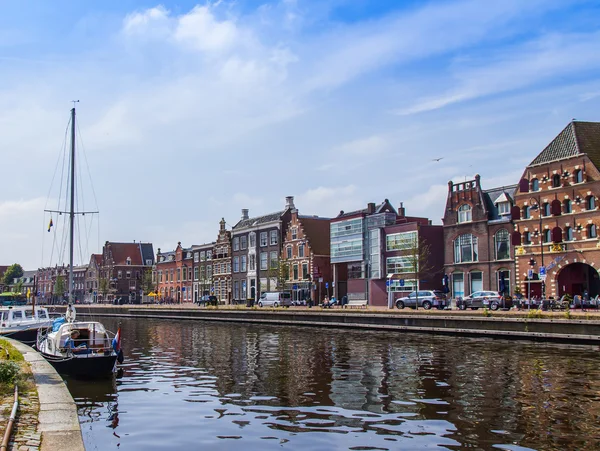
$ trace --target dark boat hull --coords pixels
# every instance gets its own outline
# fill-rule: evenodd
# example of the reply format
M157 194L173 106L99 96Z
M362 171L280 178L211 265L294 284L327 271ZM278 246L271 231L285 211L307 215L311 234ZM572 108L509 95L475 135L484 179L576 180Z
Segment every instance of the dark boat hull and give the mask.
M4 331L0 332L0 336L9 338L14 339L28 345L33 347L35 344L37 339L38 331L41 326L36 326L35 328L21 329L20 330Z
M58 373L70 376L76 378L89 378L89 379L110 377L115 373L117 356L116 354L112 353L108 355L88 355L71 358L60 359L55 356L47 354L42 352L42 354L51 365L55 368Z

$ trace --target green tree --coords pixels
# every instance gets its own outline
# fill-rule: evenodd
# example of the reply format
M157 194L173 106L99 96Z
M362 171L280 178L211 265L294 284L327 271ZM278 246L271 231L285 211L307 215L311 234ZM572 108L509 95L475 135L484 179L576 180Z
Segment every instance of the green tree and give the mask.
M419 303L418 292L421 279L427 277L432 269L430 262L431 251L430 246L425 239L422 239L419 227L415 233L411 234L407 242L406 252L404 256L407 262L406 268L408 272L413 274L416 281L416 307L418 310Z
M3 280L4 286L8 286L12 284L14 279L17 278L22 277L24 272L22 267L17 262L7 268L6 272L4 273Z
M99 292L103 295L102 296L103 301L106 301L107 295L109 291L110 285L108 278L104 277L104 276L101 272L99 276L98 288Z
M54 295L57 296L60 301L62 301L67 290L66 284L64 276L60 275L58 275L55 282L54 289Z
M269 267L267 271L267 275L268 279L275 282L275 287L271 287L270 289L280 291L284 289L285 283L289 281L290 277L290 266L288 261L281 259L275 260L277 261L272 260Z
M145 295L147 295L151 292L155 291L155 284L153 280L152 269L150 268L146 268L143 273L142 284L142 288L144 292Z

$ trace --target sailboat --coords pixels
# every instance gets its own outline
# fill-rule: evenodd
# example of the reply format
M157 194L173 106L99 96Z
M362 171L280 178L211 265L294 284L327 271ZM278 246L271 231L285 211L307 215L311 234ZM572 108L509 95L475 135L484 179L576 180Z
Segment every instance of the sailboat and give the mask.
M106 330L102 323L95 321L81 321L77 319L73 299L74 284L73 271L74 237L74 225L75 215L96 212L75 212L75 128L76 112L74 106L71 111L70 185L70 211L44 210L51 213L68 214L70 232L69 237L69 264L68 297L69 303L64 317L54 320L51 326L38 331L36 348L59 373L75 377L96 378L110 376L116 372L117 361L122 363L123 358L120 329L114 334Z

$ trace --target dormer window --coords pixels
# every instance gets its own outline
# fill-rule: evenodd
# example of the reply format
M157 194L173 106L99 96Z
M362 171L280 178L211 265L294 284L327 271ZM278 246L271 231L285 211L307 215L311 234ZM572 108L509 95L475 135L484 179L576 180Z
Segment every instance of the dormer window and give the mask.
M505 215L510 214L510 203L508 202L499 202L497 205L499 215Z
M471 206L467 204L464 204L459 207L458 212L458 223L472 222L472 211Z
M129 257L127 257L126 261L126 265L131 265L131 258Z

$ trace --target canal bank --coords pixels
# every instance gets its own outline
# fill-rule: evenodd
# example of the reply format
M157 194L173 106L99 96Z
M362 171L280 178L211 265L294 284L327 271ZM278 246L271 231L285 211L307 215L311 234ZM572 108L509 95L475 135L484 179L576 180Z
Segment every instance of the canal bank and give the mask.
M77 306L77 314L86 317L102 316L109 317L148 318L270 324L382 330L393 332L412 332L467 336L546 341L565 343L600 344L600 319L596 314L585 319L566 319L564 314L553 315L540 313L537 318L525 316L495 315L490 317L480 314L467 315L456 312L416 313L395 313L360 311L309 309L213 309L209 308L170 306Z
M23 445L30 449L39 449L43 451L84 451L84 446L77 411L76 405L63 380L49 363L37 352L30 347L12 339L8 339L30 365L33 374L37 389L39 404L39 413L37 419L30 419L31 426L36 432L29 443Z

